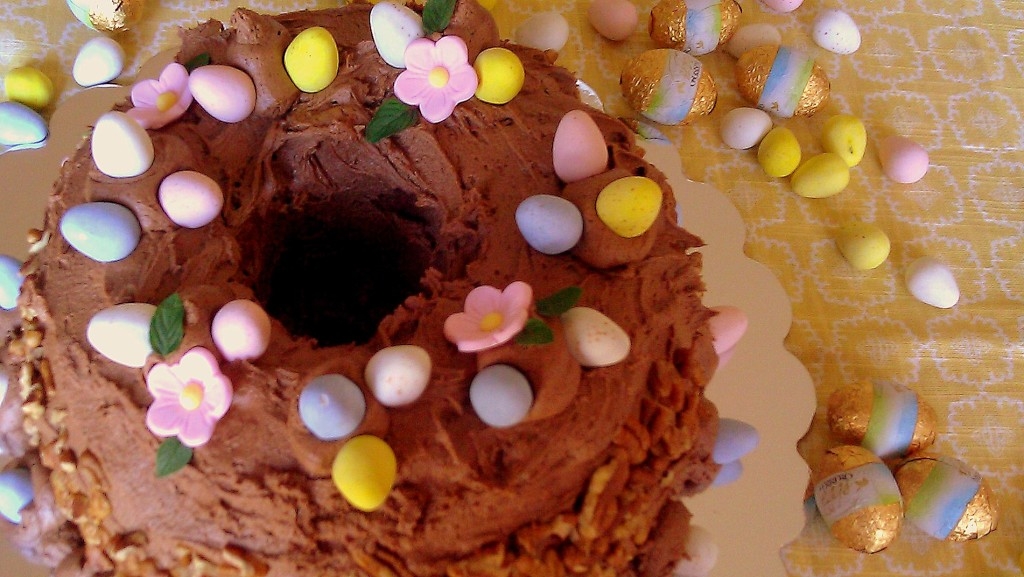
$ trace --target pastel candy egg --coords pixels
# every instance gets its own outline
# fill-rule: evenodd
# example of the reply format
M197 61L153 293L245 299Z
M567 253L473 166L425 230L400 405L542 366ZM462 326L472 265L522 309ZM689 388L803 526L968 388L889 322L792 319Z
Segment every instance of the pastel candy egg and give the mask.
M587 14L588 20L596 31L609 40L618 41L624 40L633 34L639 21L639 14L635 5L628 0L591 0Z
M929 168L929 155L923 146L908 138L901 136L891 136L881 141L878 152L883 171L890 179L896 182L906 184L915 183L923 178Z
M551 195L538 194L526 198L517 208L515 216L518 227L525 240L533 249L545 254L554 255L568 251L578 243L583 233L583 217L578 208L571 202L563 198Z
M363 421L366 410L366 401L363 392L354 382L340 374L325 374L314 378L305 386L300 394L298 405L301 420L314 436L321 440L330 441L342 438L352 433Z
M92 134L91 149L93 159L98 169L105 175L116 178L129 178L141 175L151 167L155 157L152 140L146 130L135 120L125 113L117 111L105 112L97 121Z
M553 166L556 175L564 182L569 183L584 179L605 172L608 168L608 148L603 135L594 120L586 111L578 109L567 112L559 122L555 132L552 148Z
M758 162L767 175L778 178L787 176L796 170L799 165L801 157L801 151L799 143L794 133L788 128L784 126L777 126L769 131L761 141L758 148L757 155Z
M752 48L740 56L735 65L735 81L741 95L749 102L775 116L786 118L796 116L809 116L821 109L828 101L830 93L830 81L822 68L805 51L786 46L765 45Z
M847 114L841 114L830 117L824 124L822 132L822 146L825 151L835 153L842 157L849 167L853 167L860 163L865 152L867 138L866 129L862 121L855 116Z
M0 145L11 146L38 143L47 138L48 132L46 122L38 113L22 103L11 101L0 102Z
M9 389L9 381L10 377L6 371L0 371L0 406L3 402ZM4 448L0 445L0 455L4 455Z
M23 468L16 468L0 472L0 515L13 523L18 524L22 521L21 511L34 500L34 489L31 482L31 476L28 470Z
M474 67L479 81L475 96L482 101L492 104L505 104L514 98L522 89L525 79L525 71L519 57L511 51L502 47L493 47L481 51L474 62Z
M713 110L717 101L717 88L710 74L696 58L680 50L665 48L643 51L626 63L620 76L620 87L628 105L635 111L652 121L668 125L685 124L700 116L708 114Z
M258 303L244 299L237 299L227 303L218 310L212 322L211 334L215 343L227 361L242 360L251 360L259 357L265 352L269 344L272 327L270 317Z
M722 486L730 484L738 480L742 475L744 469L741 460L737 460L722 464L712 483L712 486Z
M732 350L746 332L749 322L746 313L738 307L726 305L711 308L716 314L709 319L708 323L713 339L713 346L717 354L721 356Z
M671 573L672 577L706 577L713 569L717 563L719 551L718 547L711 532L698 525L690 525L684 548L685 554L676 564Z
M827 402L827 423L832 436L844 444L861 445L884 459L901 456L926 449L935 441L937 417L935 411L914 391L904 386L884 381L875 382L863 381L850 385L844 385L831 393Z
M124 303L101 310L90 319L86 331L87 340L94 349L109 360L128 367L139 368L144 366L148 357L153 351L150 338L150 325L156 310L156 306L146 303Z
M890 240L882 229L872 224L857 221L845 224L840 228L836 239L837 247L849 263L858 270L869 270L880 266L888 257L890 250Z
M839 9L824 9L819 11L815 17L812 27L812 38L817 45L834 53L845 55L855 53L861 44L861 37L858 27L850 15Z
M298 33L286 49L284 56L285 69L293 82L301 91L309 93L319 92L328 86L337 75L339 67L339 54L335 39L328 30L320 26L313 26Z
M588 307L575 307L560 316L564 326L566 340L570 353L583 367L600 367L613 365L624 360L629 353L631 343L629 335L611 319L599 311Z
M80 85L84 87L94 86L112 81L120 75L123 70L126 57L125 52L121 45L113 39L105 36L99 36L88 41L80 48L73 65L72 74L75 81Z
M216 181L202 173L191 171L180 171L169 175L159 184L158 197L161 206L172 222L186 228L195 229L209 224L220 214L224 201L222 189Z
M62 235L69 244L84 255L98 262L114 262L129 256L136 248L140 240L142 231L138 220L132 212L122 205L110 202L91 202L74 206L68 209L60 220L60 230Z
M256 90L252 79L243 71L229 66L212 64L197 68L190 73L188 85L194 99L209 114L222 122L233 123L243 120L249 116L255 108L256 98Z
M552 11L545 11L534 14L521 23L515 30L513 36L516 43L540 50L549 50L560 51L567 42L569 34L569 23L562 14Z
M478 416L485 424L498 428L510 427L519 423L524 419L532 406L534 399L533 391L526 377L514 367L502 364L497 364L482 368L471 381L469 393L471 405Z
M112 33L122 32L128 30L142 18L144 10L145 0L67 0L67 4L77 19L90 28L95 30Z
M718 464L723 464L738 460L755 449L759 443L760 438L757 429L748 423L739 420L726 418L720 418L718 432L712 454L712 460Z
M777 46L782 44L782 38L781 33L777 27L770 23L753 23L740 26L725 45L725 51L735 58L739 58L743 54L752 48L769 45Z
M933 455L918 455L908 459L899 465L895 472L895 478L906 503L906 518L923 531L938 539L953 541L967 541L985 536L997 527L999 515L993 493L986 480L969 465L953 458Z
M917 259L908 266L905 272L905 282L912 295L925 304L944 309L953 307L959 300L960 292L955 278L950 268L944 263L933 257L927 256Z
M597 214L601 221L619 236L626 238L634 238L648 231L660 214L663 197L662 188L658 183L646 177L638 176L631 176L618 179L607 185L598 195L596 202Z
M0 255L0 308L7 310L11 310L16 307L19 294L23 279L20 270L22 262L8 255Z
M405 51L409 44L414 40L425 36L421 16L410 8L404 5L389 1L382 1L374 5L370 13L370 27L375 46L382 59L388 64L397 68L405 68Z
M7 98L12 101L20 102L36 110L43 109L52 102L54 94L53 84L49 77L36 68L29 66L22 66L11 70L4 76L4 88Z
M722 119L720 130L722 141L732 149L743 150L757 146L773 127L772 118L764 111L756 108L746 107L740 107L729 111Z
M803 0L757 0L762 9L770 13L774 13L778 14L791 12L797 9L803 2Z
M799 195L806 198L827 198L839 193L848 186L850 179L849 167L845 160L837 154L829 152L823 152L810 157L792 173L791 184L794 191Z
M892 473L882 460L866 448L849 445L840 445L826 451L812 475L815 503L834 537L850 548L867 553L879 552L889 546L899 534L904 514L903 501Z
M413 402L421 396L430 380L432 363L429 353L421 347L413 345L398 345L385 348L375 353L366 366L364 374L367 385L381 404L392 407L405 405Z
M397 474L397 461L394 451L384 440L372 435L361 435L352 438L343 445L335 457L332 467L332 479L341 494L353 507L366 512L374 511L383 505L392 490Z

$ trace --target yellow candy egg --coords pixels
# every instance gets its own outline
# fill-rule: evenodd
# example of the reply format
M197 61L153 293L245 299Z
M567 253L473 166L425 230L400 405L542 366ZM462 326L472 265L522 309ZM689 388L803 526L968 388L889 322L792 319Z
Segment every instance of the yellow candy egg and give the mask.
M19 102L37 110L45 108L53 100L54 90L52 82L42 71L30 66L23 66L12 70L4 77L4 87L8 100Z
M836 239L837 246L845 258L855 268L859 270L869 270L880 266L888 257L890 250L890 240L883 230L872 224L861 222L850 222L841 227Z
M766 173L770 176L779 178L787 176L793 172L798 167L801 157L801 152L798 140L791 130L782 126L778 126L769 131L761 141L757 153L758 162Z
M492 11L496 5L497 0L478 0L478 3L489 11Z
M829 152L825 152L813 156L801 165L793 172L791 184L795 192L804 198L826 198L834 195L845 189L850 180L850 174L849 167L844 159L837 154Z
M507 49L499 47L494 47L482 51L475 60L474 65L479 81L478 87L475 94L478 99L491 104L504 104L508 102L518 94L522 88L525 78L525 72L521 61L514 53Z
M353 506L363 511L370 512L383 505L390 493L396 477L397 463L394 452L384 440L372 435L361 435L352 438L342 446L333 462L332 469L332 479L344 498Z
M867 138L866 129L863 123L858 117L847 114L841 114L830 117L823 126L822 143L825 151L835 153L842 157L849 167L857 166L863 158L865 151Z
M324 89L333 81L339 71L339 56L336 41L328 30L318 25L304 30L295 36L285 51L284 58L285 69L293 82L302 92L313 93Z
M143 17L145 0L67 0L67 5L78 20L90 28L99 31L110 33L118 33L128 30Z
M596 208L599 219L620 237L631 238L639 236L650 229L660 212L663 192L658 183L646 177L632 176L618 179L607 185L599 194L596 201Z

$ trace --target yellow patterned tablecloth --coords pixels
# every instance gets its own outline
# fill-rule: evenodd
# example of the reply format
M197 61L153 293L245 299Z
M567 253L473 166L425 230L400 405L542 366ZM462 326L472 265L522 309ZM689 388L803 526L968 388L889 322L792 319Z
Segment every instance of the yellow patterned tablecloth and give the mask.
M893 381L916 389L939 413L938 452L968 462L985 477L996 495L1002 514L997 532L968 544L939 542L908 526L888 550L869 556L842 547L830 535L822 519L812 515L803 533L781 552L788 572L795 576L958 575L1021 575L1016 559L1024 547L1024 179L1024 0L892 0L877 2L808 0L795 12L783 15L766 14L753 0L742 0L742 23L770 22L780 29L785 43L809 50L832 79L832 99L825 110L808 119L777 120L795 131L805 155L820 151L821 126L832 113L852 113L864 119L870 137L866 159L852 171L851 186L835 197L816 201L794 195L787 181L768 178L759 168L753 151L735 151L723 145L717 131L724 112L743 104L733 82L733 59L722 51L701 57L720 87L719 104L712 115L689 126L664 129L678 147L687 177L716 186L736 204L747 226L746 252L777 275L793 304L793 325L785 346L807 366L816 387L819 409L800 451L813 466L830 442L824 422L824 402L836 387L862 379ZM32 64L53 78L62 100L79 88L68 74L79 46L97 34L75 20L63 0L4 0L0 5L0 75L19 65ZM637 0L642 22L631 38L617 44L600 38L586 22L587 0L499 0L495 10L504 37L534 11L558 10L570 21L571 37L559 60L597 90L613 113L623 111L616 81L626 59L652 46L646 32L647 14L654 0ZM153 54L176 43L176 28L212 17L225 19L236 4L270 12L336 6L337 1L254 0L250 2L147 0L145 19L131 31L116 37L128 50L127 77ZM951 264L962 293L959 304L946 311L914 300L901 280L908 263L927 254ZM833 242L837 226L851 218L878 224L894 244L888 261L874 271L856 271L844 261ZM881 173L876 144L891 133L911 137L929 149L932 166L924 179L913 185L894 184ZM809 30L816 14L823 8L842 8L856 20L864 39L860 50L846 57L826 52L812 43Z

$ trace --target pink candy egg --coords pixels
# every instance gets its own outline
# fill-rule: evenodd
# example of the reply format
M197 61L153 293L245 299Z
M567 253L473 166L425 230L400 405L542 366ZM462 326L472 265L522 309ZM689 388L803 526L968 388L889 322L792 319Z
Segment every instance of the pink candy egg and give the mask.
M195 101L214 118L227 123L234 123L246 119L255 109L256 93L254 83L246 73L239 69L223 65L207 65L194 69L189 76L189 89Z
M923 178L929 168L929 155L923 146L908 138L901 136L890 136L882 141L879 146L879 157L884 173L895 182L907 184L916 182Z
M717 313L709 321L709 327L712 333L714 349L719 356L719 367L724 366L731 358L735 346L745 333L748 327L748 317L744 311L734 306L725 305L710 308Z
M803 2L803 0L758 0L759 3L764 10L773 13L788 13L798 8Z
M158 190L158 198L161 206L172 222L186 228L195 229L210 223L219 215L224 201L223 193L218 183L211 178L201 173L193 171L181 171L168 175L161 183Z
M577 181L605 172L608 164L608 150L603 135L590 115L583 110L572 110L564 115L556 130L552 149L554 170L557 176L566 183Z
M597 32L609 40L620 41L625 39L632 35L639 21L639 15L636 6L628 0L592 0L588 12L588 20Z
M242 299L227 302L216 314L212 323L211 331L214 342L227 361L256 359L265 352L269 344L271 329L271 321L269 315L255 302Z

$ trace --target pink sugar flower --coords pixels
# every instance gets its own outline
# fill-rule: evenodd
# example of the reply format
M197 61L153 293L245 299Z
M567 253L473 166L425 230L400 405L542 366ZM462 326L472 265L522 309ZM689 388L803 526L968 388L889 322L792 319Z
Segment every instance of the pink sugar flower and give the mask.
M468 62L468 52L465 42L457 36L444 36L435 42L427 38L419 38L409 44L405 52L406 69L396 79L394 91L398 99L409 105L418 106L423 117L431 123L441 122L451 115L456 105L467 100L473 96L478 85L477 73Z
M502 291L494 287L486 285L474 288L465 299L464 312L453 314L446 319L444 326L444 333L447 339L455 344L461 352L475 352L491 348L506 343L523 330L528 318L528 311L533 295L531 286L521 281L514 281Z
M155 399L148 410L146 421L148 428L156 435L162 437L177 436L183 445L195 448L210 441L215 424L226 412L231 403L233 391L230 380L220 372L218 362L211 352L202 347L195 347L185 353L177 364L172 365L161 363L154 366L147 375L147 387Z
M165 67L157 80L147 79L136 83L131 90L131 98L134 108L128 110L127 114L136 120L144 128L158 129L179 118L188 108L193 101L193 97L188 87L189 72L183 65L173 62Z

